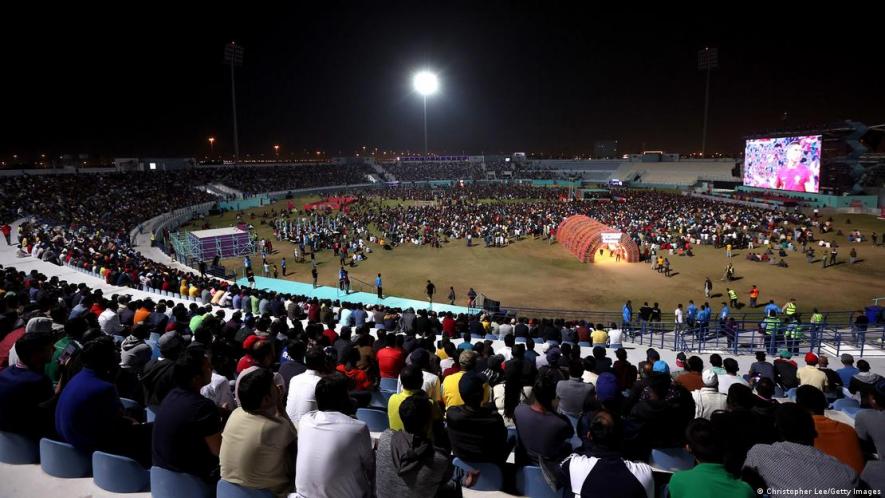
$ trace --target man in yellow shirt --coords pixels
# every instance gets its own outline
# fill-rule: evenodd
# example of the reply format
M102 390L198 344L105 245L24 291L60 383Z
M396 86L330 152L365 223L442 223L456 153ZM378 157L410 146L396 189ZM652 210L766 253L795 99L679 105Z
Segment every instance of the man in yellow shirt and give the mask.
M400 380L402 384L402 391L394 394L390 398L387 405L389 424L390 429L396 431L401 431L405 429L399 413L400 406L404 400L414 395L427 396L422 389L423 381L423 377L421 369L407 364L402 370L400 374ZM442 417L438 405L434 403L428 398L426 401L432 405L433 418L436 420ZM428 436L432 435L430 430Z
M444 406L446 410L453 406L460 406L464 404L459 388L459 383L465 372L474 370L476 365L477 353L471 350L464 350L459 357L459 361L460 371L449 375L443 381L442 388L443 392L442 397ZM490 398L490 389L487 383L483 385L483 404L487 403Z
M592 346L599 346L606 347L608 340L608 334L603 328L601 324L597 324L596 329L590 334L591 338Z
M805 356L806 366L799 369L796 374L797 378L800 382L800 385L809 385L818 388L821 392L826 392L828 386L827 377L825 373L817 367L818 362L818 358L813 352L808 352Z

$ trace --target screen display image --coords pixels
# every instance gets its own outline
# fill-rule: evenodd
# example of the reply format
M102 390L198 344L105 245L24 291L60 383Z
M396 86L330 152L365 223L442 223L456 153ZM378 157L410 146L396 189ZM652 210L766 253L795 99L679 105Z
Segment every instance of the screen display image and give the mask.
M745 186L803 192L818 193L820 188L821 135L746 140L743 182Z

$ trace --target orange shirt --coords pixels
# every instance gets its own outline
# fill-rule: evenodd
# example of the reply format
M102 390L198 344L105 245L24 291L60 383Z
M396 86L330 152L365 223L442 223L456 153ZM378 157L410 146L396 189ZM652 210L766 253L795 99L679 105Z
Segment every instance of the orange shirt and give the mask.
M134 314L133 319L133 324L137 324L147 319L150 314L149 310L143 307L137 310Z
M759 294L759 292L758 288L753 288L755 289L751 289L750 293L750 297L753 298L758 298Z
M818 449L852 468L859 473L864 470L864 459L855 429L844 423L833 420L822 415L813 415L817 435L813 445Z

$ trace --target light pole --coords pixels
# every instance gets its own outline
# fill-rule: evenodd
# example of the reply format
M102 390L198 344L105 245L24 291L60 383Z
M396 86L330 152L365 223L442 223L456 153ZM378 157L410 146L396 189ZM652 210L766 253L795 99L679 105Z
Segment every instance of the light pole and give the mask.
M274 150L276 159L279 160L279 151L280 147L277 143L273 146Z
M210 137L209 136L208 141L210 145L210 160L214 155L214 145L215 139L214 137Z
M423 100L424 134L424 151L425 157L428 153L427 111L427 97L437 92L439 84L436 74L426 70L422 70L415 74L413 78L413 86L415 91L422 95Z
M708 121L709 96L710 90L710 78L711 70L718 67L718 49L707 47L698 51L698 70L706 70L706 76L705 99L704 116L702 138L702 146L701 150L702 156L705 156L706 148L706 141Z
M242 46L237 45L234 40L225 46L225 62L230 64L231 84L232 107L233 127L234 149L234 157L235 163L239 157L238 133L236 109L235 84L234 71L236 66L241 66L243 62L243 54L244 50Z

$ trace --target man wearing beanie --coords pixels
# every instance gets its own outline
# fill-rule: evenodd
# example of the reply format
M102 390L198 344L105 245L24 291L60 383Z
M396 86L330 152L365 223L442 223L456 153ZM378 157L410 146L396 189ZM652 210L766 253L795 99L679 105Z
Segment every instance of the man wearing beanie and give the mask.
M483 400L487 386L485 377L475 371L467 371L462 374L458 383L459 393L465 404L449 408L446 413L447 427L453 453L457 457L467 461L503 464L512 449L507 442L507 430L502 417L492 405L483 405Z
M442 386L443 393L442 396L446 410L454 406L459 406L465 404L461 396L459 387L461 378L468 372L474 372L478 354L474 351L467 350L460 353L459 360L460 371L456 372L445 377ZM488 402L490 398L490 389L487 383L483 383L483 392L482 403Z
M797 378L799 381L800 385L809 385L815 387L824 393L828 385L826 374L817 368L818 358L814 353L808 352L805 356L805 364L807 365L797 370Z

